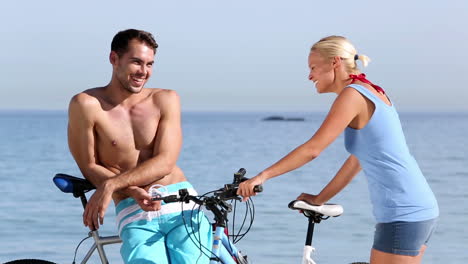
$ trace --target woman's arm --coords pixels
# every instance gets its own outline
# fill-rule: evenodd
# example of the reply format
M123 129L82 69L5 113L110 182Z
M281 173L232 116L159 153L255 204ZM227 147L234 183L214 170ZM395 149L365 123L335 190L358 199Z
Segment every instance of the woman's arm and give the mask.
M242 183L239 188L238 194L246 198L256 194L253 191L253 186L262 184L267 180L298 168L318 157L320 153L338 137L342 133L352 120L358 116L366 106L366 101L355 89L345 89L338 95L327 116L322 124L315 134L307 141L292 151L277 162L272 165L250 180Z
M343 165L332 180L328 183L318 195L314 195L303 193L296 200L302 200L307 202L311 204L320 205L324 204L332 198L338 193L346 187L359 172L361 168L359 161L354 155L350 155Z

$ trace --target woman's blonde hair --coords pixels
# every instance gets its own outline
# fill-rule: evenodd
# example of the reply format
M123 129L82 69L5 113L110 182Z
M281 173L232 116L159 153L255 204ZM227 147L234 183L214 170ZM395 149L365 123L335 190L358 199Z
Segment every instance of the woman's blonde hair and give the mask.
M336 57L340 57L343 61L345 68L347 72L355 74L360 72L357 64L357 60L362 61L363 66L366 67L370 61L370 58L365 55L359 54L353 45L349 40L344 37L340 36L330 36L323 38L317 42L312 46L311 51L316 51L324 57L330 59Z

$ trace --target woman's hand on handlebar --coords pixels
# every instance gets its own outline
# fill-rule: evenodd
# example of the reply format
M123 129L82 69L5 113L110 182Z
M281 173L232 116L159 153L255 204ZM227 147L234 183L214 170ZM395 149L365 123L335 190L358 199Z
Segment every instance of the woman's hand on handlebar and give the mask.
M239 184L237 194L243 197L243 201L247 201L249 197L254 196L257 194L254 190L255 186L263 185L264 181L265 181L262 175L260 174L256 176Z

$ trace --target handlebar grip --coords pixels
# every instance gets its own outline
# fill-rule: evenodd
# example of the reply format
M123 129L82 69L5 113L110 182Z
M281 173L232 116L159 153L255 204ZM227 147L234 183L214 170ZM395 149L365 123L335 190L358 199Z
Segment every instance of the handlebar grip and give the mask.
M160 197L154 197L153 196L152 201L161 201L161 200L167 203L176 202L180 201L179 200L179 197L176 195L168 195L170 196Z
M246 174L246 170L244 168L240 168L236 174L236 176L238 176L242 177Z
M177 202L179 201L179 197L176 195L170 195L165 197L164 198L164 202L169 203L173 202Z
M263 191L263 186L261 185L257 185L255 186L254 187L254 192L259 193Z

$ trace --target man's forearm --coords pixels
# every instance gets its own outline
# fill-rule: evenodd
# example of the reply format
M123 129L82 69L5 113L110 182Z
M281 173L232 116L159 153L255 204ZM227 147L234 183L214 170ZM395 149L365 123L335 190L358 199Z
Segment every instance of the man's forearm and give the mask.
M145 186L150 184L163 178L171 173L175 167L175 163L168 162L164 157L155 157L142 163L136 167L132 169L122 173L113 178L112 179L114 188L117 190L122 190L127 188L131 186Z
M96 187L100 185L104 182L118 175L110 170L100 165L95 164L87 168L82 170L82 172L85 178L91 182ZM126 196L131 196L132 192L136 189L141 188L137 186L128 186L128 187L121 189L117 190L116 192L120 193Z

